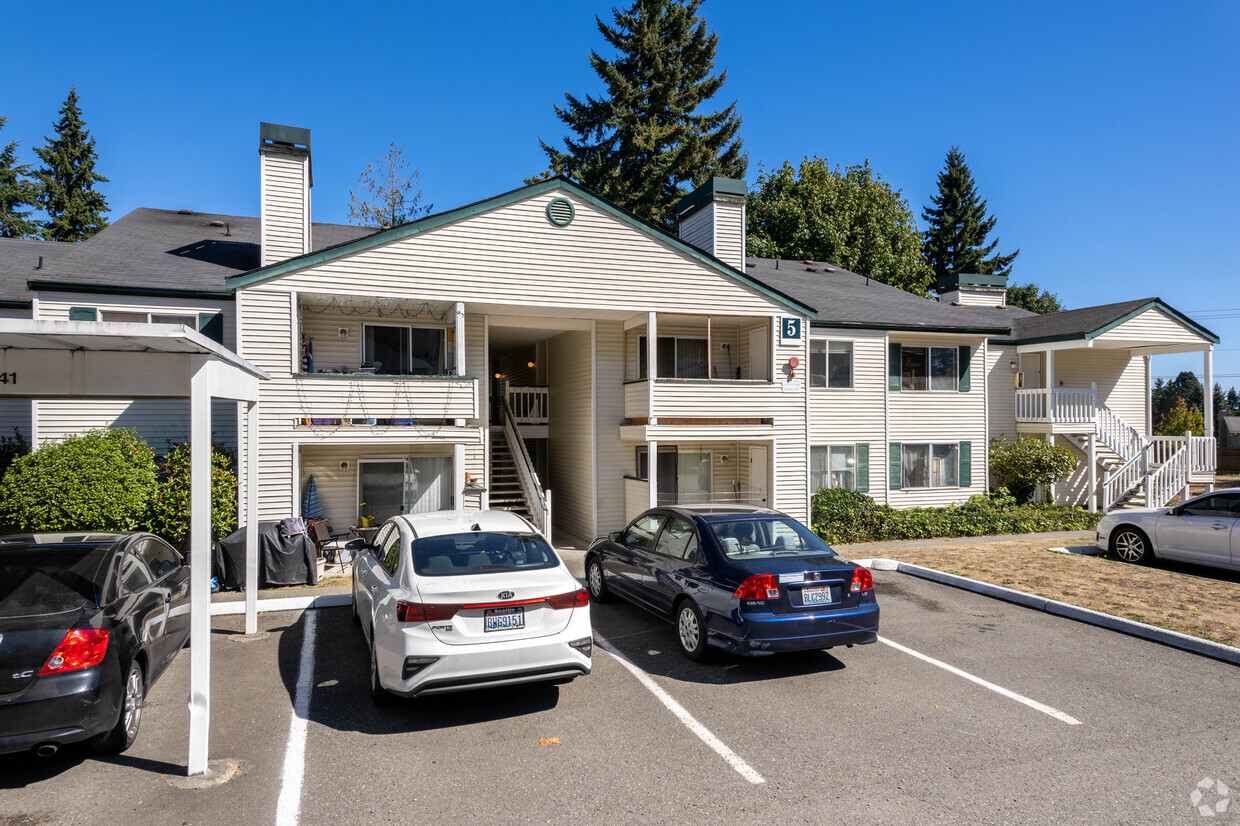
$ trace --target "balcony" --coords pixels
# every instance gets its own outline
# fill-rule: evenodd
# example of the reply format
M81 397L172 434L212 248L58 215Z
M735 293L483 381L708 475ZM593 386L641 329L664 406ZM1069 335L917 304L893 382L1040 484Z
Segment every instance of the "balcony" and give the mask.
M1066 430L1076 430L1087 424L1091 429L1094 425L1097 409L1097 390L1092 388L1046 388L1016 389L1015 394L1015 419L1018 424L1064 425Z
M293 383L296 394L299 424L325 426L348 424L357 425L398 425L437 422L450 422L457 419L477 419L479 415L478 379L471 377L445 376L399 376L358 374L317 373L293 375Z

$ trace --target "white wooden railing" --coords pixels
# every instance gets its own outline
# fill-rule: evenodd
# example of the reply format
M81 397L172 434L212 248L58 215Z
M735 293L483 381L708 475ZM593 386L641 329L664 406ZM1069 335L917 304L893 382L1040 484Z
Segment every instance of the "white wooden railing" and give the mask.
M1200 473L1214 473L1217 465L1217 443L1214 437L1194 437L1190 431L1182 437L1155 436L1152 441L1154 461L1160 465L1149 477L1147 484L1147 507L1162 507L1182 492L1187 496L1192 475Z
M543 490L535 469L527 451L511 409L505 399L504 408L504 433L517 470L518 476L535 525L543 532L549 543L551 540L551 491Z
M1146 499L1147 507L1163 507L1174 497L1187 489L1189 477L1188 450L1181 448L1171 456L1149 476L1146 482Z
M1097 396L1096 387L1089 388L1043 388L1017 389L1015 397L1016 421L1021 422L1076 423L1089 423L1094 421L1097 405Z
M1125 463L1145 447L1146 441L1137 430L1105 404L1098 405L1096 419L1098 437Z
M1103 511L1109 510L1117 505L1124 496L1137 487L1148 476L1149 462L1148 454L1154 445L1147 444L1124 462L1120 467L1105 478L1103 484Z
M524 387L508 386L506 398L517 424L548 424L548 404L549 396L547 386L534 386Z

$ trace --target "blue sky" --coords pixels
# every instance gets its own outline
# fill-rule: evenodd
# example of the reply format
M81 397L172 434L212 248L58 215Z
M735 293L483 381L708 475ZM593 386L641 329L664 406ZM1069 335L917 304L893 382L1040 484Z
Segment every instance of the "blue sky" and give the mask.
M1221 335L1214 372L1224 386L1240 385L1240 237L1240 99L1240 5L1234 2L1154 3L888 3L708 0L702 11L720 36L718 64L730 73L718 101L739 101L752 184L759 170L815 154L844 165L866 161L903 193L920 219L949 146L960 144L997 224L1001 252L1020 247L1013 278L1050 288L1070 308L1156 294ZM139 206L257 215L257 132L260 119L310 128L313 136L315 220L347 222L348 193L367 162L377 160L393 140L420 171L425 198L441 210L511 189L546 165L536 139L558 140L565 132L551 110L566 89L578 95L599 90L585 59L590 48L606 51L592 16L609 14L609 2L337 3L54 3L6 4L6 28L28 36L6 39L6 76L0 111L10 119L0 140L20 140L23 160L34 161L70 85L75 83L98 149L113 220ZM1156 359L1155 375L1202 369L1199 354Z

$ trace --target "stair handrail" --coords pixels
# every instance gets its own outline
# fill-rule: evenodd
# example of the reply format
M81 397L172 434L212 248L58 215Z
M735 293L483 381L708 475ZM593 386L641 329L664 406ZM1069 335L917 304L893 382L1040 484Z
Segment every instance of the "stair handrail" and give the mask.
M1104 479L1103 486L1104 510L1109 510L1117 504L1123 497L1136 488L1147 475L1148 469L1147 453L1153 447L1153 443L1148 443L1136 453L1119 468L1110 474Z
M1098 435L1107 446L1126 462L1143 450L1150 443L1135 428L1104 403L1098 403L1096 420Z
M1148 476L1146 483L1146 507L1159 508L1164 507L1175 495L1187 488L1190 476L1190 464L1188 460L1189 447L1186 441L1184 446L1174 453L1158 468Z
M514 460L521 485L527 501L531 507L536 525L550 538L550 507L533 464L530 458L511 409L506 398L501 396L500 401L504 416L504 433Z

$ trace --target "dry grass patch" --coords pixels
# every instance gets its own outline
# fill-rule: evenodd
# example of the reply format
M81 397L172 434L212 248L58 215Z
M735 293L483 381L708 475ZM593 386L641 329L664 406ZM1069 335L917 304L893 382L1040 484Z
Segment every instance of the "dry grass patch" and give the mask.
M1064 540L1014 540L984 544L905 548L891 554L901 561L955 574L1234 646L1240 643L1240 584L1207 580L1154 567L1135 566L1105 558L1054 553L1047 549L1062 545Z

